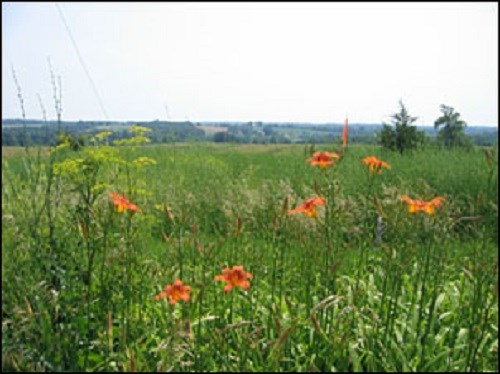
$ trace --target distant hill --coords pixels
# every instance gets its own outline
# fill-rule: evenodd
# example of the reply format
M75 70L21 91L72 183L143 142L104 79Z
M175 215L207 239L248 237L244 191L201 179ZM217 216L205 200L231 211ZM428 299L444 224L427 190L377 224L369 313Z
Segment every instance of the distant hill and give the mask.
M108 138L111 142L115 139L127 138L133 136L126 130L133 125L137 125L147 127L153 131L147 135L153 142L158 143L193 141L198 141L205 140L205 133L189 122L162 122L158 121L146 122L90 121L62 121L59 127L56 121L27 120L24 124L22 120L16 119L11 119L7 120L2 120L2 145L24 145L24 133L26 128L30 144L38 144L43 145L54 144L58 133L68 133L75 137L90 137L102 131L109 131L113 134Z
M243 122L229 122L225 121L217 122L161 121L62 121L59 128L56 121L48 121L28 119L24 122L20 119L2 119L2 145L24 145L24 135L26 127L29 144L54 144L57 133L67 133L77 137L90 137L101 131L109 131L113 133L109 140L130 137L127 128L133 125L149 127L153 130L148 136L155 143L198 141L233 142L246 143L314 143L339 142L343 129L343 123L294 123L253 121ZM377 143L377 134L382 128L382 124L364 123L350 123L349 128L349 142L354 143ZM498 143L498 127L480 126L468 126L465 130L466 135L470 136L476 145L490 145ZM423 131L432 139L438 134L433 126L417 126L418 130Z

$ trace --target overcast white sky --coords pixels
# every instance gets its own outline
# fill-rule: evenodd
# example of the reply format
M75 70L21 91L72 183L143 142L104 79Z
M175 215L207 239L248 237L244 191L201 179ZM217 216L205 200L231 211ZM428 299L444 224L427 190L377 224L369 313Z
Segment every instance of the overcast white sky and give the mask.
M431 125L440 114L440 104L453 106L469 125L498 125L498 6L496 2L472 3L292 3L79 3L58 3L110 120L166 120L166 104L171 120L188 119L194 121L241 121L342 122L347 114L351 123L380 123L399 110L398 102L401 98L411 114L419 117L417 125ZM55 3L2 3L2 118L21 118L21 112L11 68L15 69L22 90L27 118L43 118L37 94L41 97L49 119L56 118L48 62L49 56L55 73L62 76L62 120L102 120L106 119Z

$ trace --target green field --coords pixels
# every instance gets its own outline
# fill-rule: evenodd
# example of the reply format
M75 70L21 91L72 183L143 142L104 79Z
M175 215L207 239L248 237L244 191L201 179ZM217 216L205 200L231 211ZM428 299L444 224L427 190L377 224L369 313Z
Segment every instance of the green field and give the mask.
M476 148L471 151L432 149L402 155L371 146L351 146L333 167L318 169L306 162L314 151L339 151L332 146L276 145L236 145L207 143L109 147L101 144L76 152L66 149L38 153L36 149L2 152L2 369L6 371L398 371L498 371L498 148ZM225 293L224 283L213 279L235 265L252 274L248 290L236 287ZM425 202L441 196L445 198L434 214L411 214L401 199L405 195ZM191 288L189 300L170 304L168 298L154 299L178 278ZM318 217L287 213L314 196L324 197L326 205L317 207ZM118 192L141 210L136 213L118 211L109 195ZM361 160L372 154L392 166L372 175Z

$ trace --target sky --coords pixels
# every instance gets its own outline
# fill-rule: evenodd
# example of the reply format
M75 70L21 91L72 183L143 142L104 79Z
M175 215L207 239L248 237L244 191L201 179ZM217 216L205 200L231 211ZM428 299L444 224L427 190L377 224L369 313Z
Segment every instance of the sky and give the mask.
M20 87L27 119L42 119L44 107L48 119L56 119L49 62L55 75L62 78L62 120L94 120L147 121L160 120L342 123L347 115L350 123L381 123L390 121L390 115L399 111L400 99L413 117L418 117L416 125L432 125L441 114L440 106L444 104L453 107L469 125L498 126L498 2L444 3L425 2L377 3L253 3L249 2L215 3L98 3L2 2L2 118L21 118L22 114L13 69Z

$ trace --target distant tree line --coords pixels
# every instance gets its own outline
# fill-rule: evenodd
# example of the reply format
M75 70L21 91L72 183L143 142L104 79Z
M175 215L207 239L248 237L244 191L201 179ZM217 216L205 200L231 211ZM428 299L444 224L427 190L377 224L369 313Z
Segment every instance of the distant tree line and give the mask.
M340 144L343 124L294 124L251 122L229 123L209 123L213 126L221 127L225 130L207 134L198 125L206 126L206 123L199 124L188 121L176 122L122 122L100 121L63 121L58 125L57 121L7 119L2 121L2 146L24 146L26 141L31 145L57 145L59 135L66 135L77 144L84 146L92 136L103 131L109 131L113 134L107 140L111 143L117 139L129 138L131 134L126 130L133 124L150 128L152 130L148 135L152 143L211 141L221 143L225 142L247 144L286 144L290 143L305 144ZM448 106L441 106L443 115L436 120L434 126L418 130L414 124L417 118L410 115L405 106L400 101L400 111L391 116L391 123L379 125L373 124L350 124L349 129L349 143L379 144L388 149L400 152L404 152L431 144L435 144L445 147L460 146L469 148L472 144L481 145L492 145L497 143L498 128L472 127L467 128L465 123L454 109Z
M125 139L133 136L127 130L128 126L120 123L78 122L73 123L69 122L62 122L60 127L56 122L51 121L46 123L35 123L31 121L24 127L20 119L15 126L10 122L3 121L2 132L2 145L7 146L25 146L25 137L30 145L53 145L57 143L58 136L64 134L73 138L85 142L97 133L104 131L109 131L113 133L107 138L111 144L115 139ZM152 143L161 143L180 142L199 141L206 140L205 133L191 123L187 122L171 122L167 123L151 122L134 122L127 125L133 124L150 128L152 131L147 134Z

